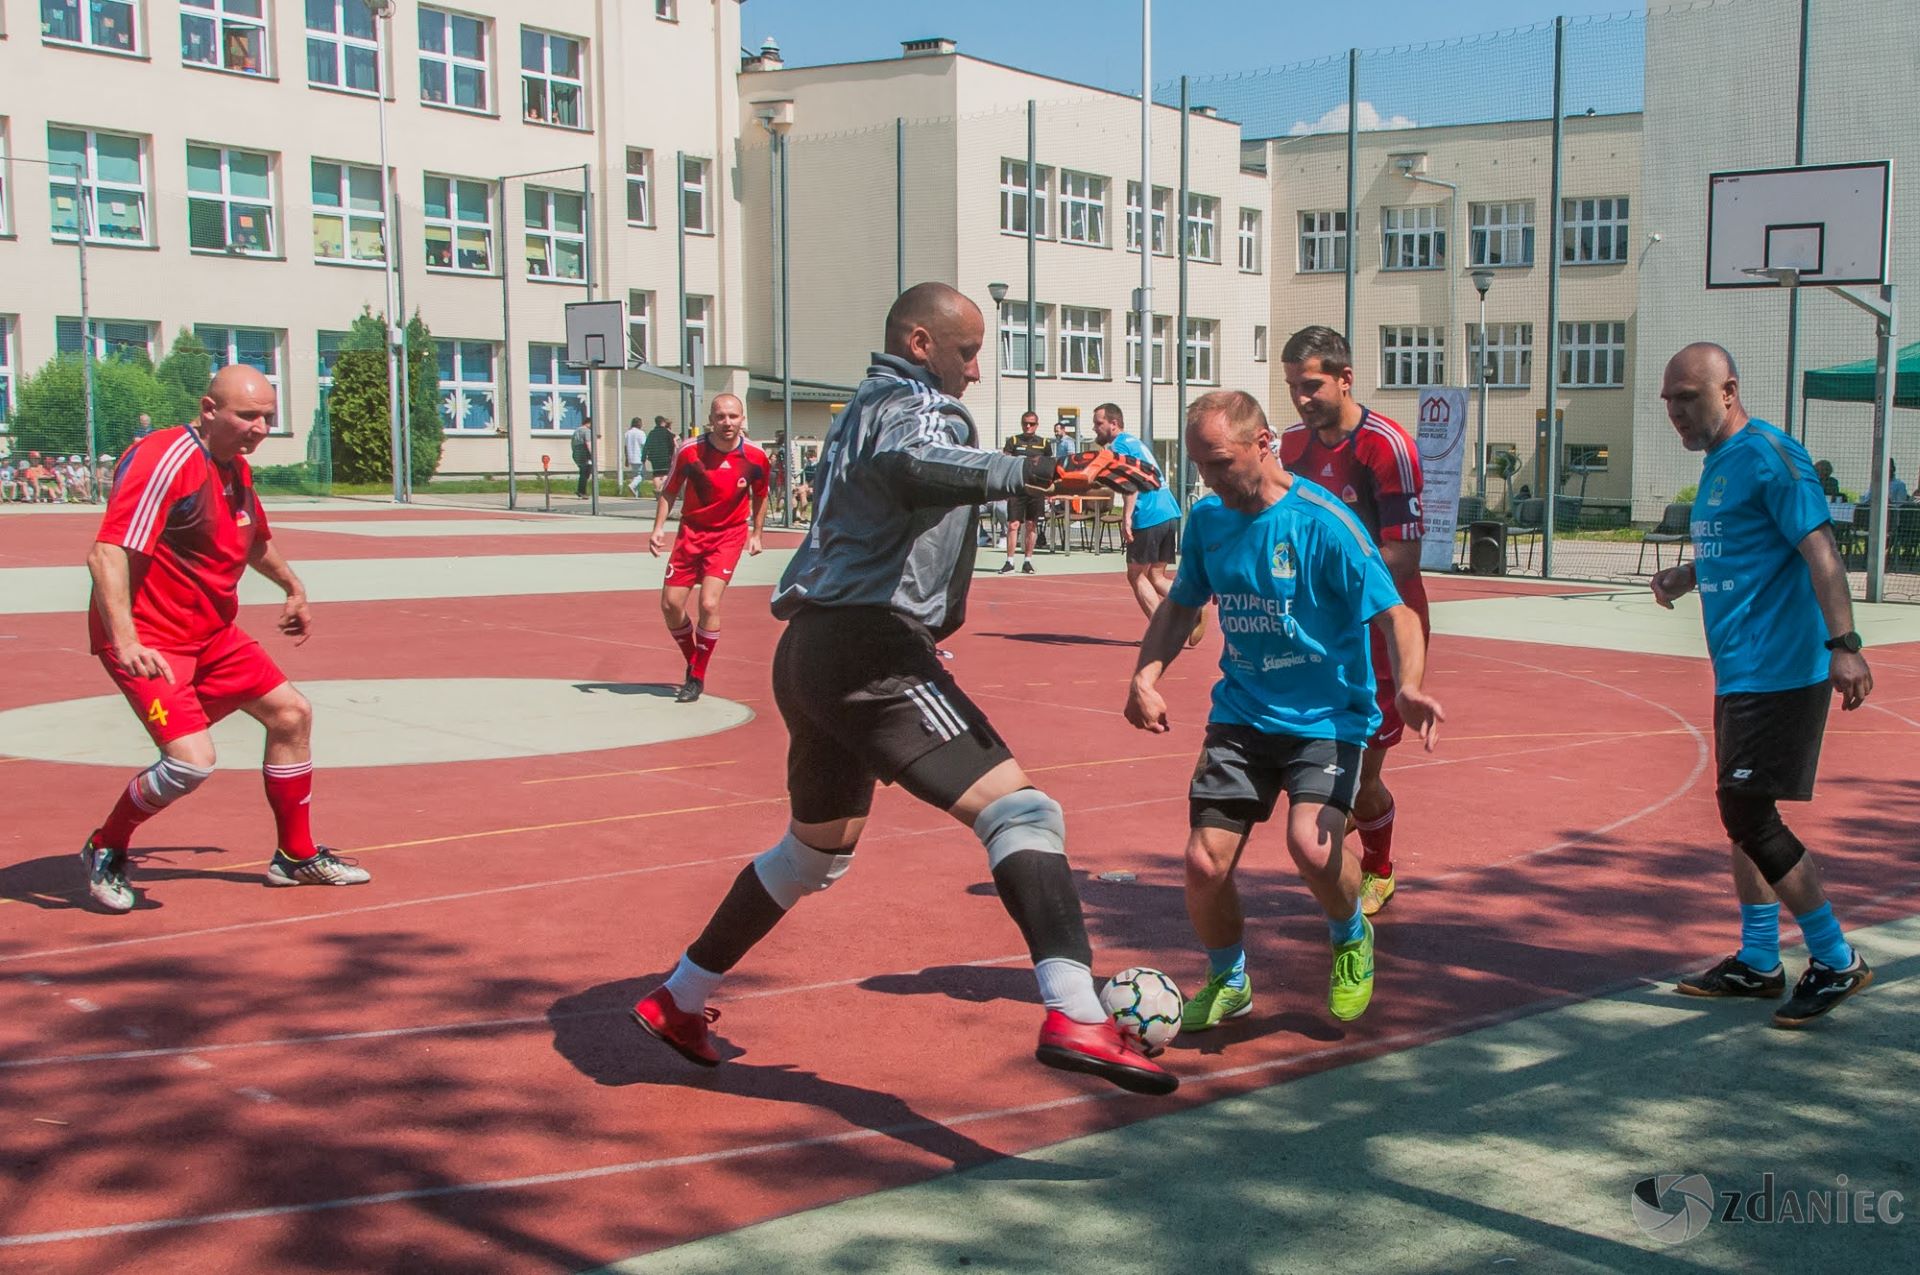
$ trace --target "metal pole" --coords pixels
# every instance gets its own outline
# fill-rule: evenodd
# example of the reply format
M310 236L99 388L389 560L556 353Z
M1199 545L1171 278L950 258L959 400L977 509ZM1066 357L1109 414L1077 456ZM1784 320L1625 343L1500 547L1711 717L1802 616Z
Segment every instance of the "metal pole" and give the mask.
M1140 283L1135 308L1141 367L1141 399L1139 437L1150 445L1153 437L1152 321L1152 243L1151 224L1154 201L1152 181L1151 0L1142 0L1141 66L1141 172Z
M400 321L397 281L393 267L391 247L394 204L388 152L386 110L387 84L383 74L376 95L381 173L387 196L386 201L389 230L389 249L385 254L387 360L390 420L390 453L392 469L392 499L394 503L407 503L405 461L406 402L402 391L401 376L405 361L403 328ZM377 55L383 68L386 63L386 24L382 19L391 12L390 6L369 3L367 7L376 24Z
M1795 166L1805 163L1806 118L1810 36L1811 0L1801 0L1798 59L1794 161ZM1795 432L1795 388L1798 377L1798 344L1800 320L1800 289L1788 288L1789 304L1787 323L1787 339L1784 431L1790 438ZM1806 422L1803 413L1800 420L1801 442L1805 441Z
M1554 576L1560 436L1557 407L1559 387L1559 337L1558 328L1561 248L1564 141L1564 17L1555 17L1553 110L1548 297L1548 344L1546 412L1545 426L1547 443L1542 477L1544 490L1542 545L1542 577Z
M1359 86L1358 59L1360 50L1351 47L1349 52L1346 198L1345 221L1344 333L1351 347L1356 343L1355 325L1356 319L1357 193L1358 135L1357 117Z
M594 299L593 212L593 191L590 164L581 164L580 168L583 187L583 270L587 302ZM599 512L601 431L590 430L589 448L590 452L590 514L597 516ZM599 422L598 397L598 366L587 368L588 414L590 427Z
M785 481L783 526L794 526L793 494L795 487L792 395L790 278L789 263L789 181L790 151L787 137L781 134L777 139L779 154L779 221L781 361L783 442L783 473Z
M1892 424L1897 382L1897 334L1898 316L1896 286L1887 282L1879 287L1884 312L1877 326L1877 350L1876 397L1873 429L1874 483L1869 525L1870 544L1867 567L1866 601L1876 603L1883 600L1889 502L1889 468Z
M1005 360L1004 337L1004 301L996 302L996 319L994 397L994 450L999 451L1004 445L1004 436L1002 416L1002 386Z
M1027 392L1026 411L1037 413L1037 361L1034 348L1036 330L1037 220L1039 205L1037 195L1037 110L1035 100L1029 99L1027 103L1027 151L1026 162L1027 212L1026 241L1027 251L1025 368Z
M500 421L506 437L508 507L510 511L517 508L517 483L513 418L513 402L511 369L513 358L509 296L509 272L505 251L508 211L510 202L507 196L511 178L503 177L500 184L502 215L500 225L501 309L503 341L500 373L501 385Z
M1485 303L1485 293L1481 292L1479 299L1479 355L1480 397L1478 419L1476 463L1476 496L1482 502L1483 516L1486 491L1486 469L1488 402L1490 371L1487 356L1487 336Z
M1190 197L1189 173L1190 109L1188 77L1184 75L1180 78L1179 189L1177 201L1181 216L1177 263L1177 328L1178 334L1176 375L1175 472L1179 489L1175 499L1184 509L1184 501L1180 498L1184 491L1184 423L1188 390L1188 343L1189 267L1190 251L1188 218Z
M905 145L906 135L904 117L896 117L896 296L906 291L906 241Z
M691 370L686 319L687 305L684 167L685 151L677 151L675 192L678 314L678 346L679 356L676 366ZM689 401L691 397L697 401L697 394L691 396L684 387L681 392L681 413L687 437L691 440L696 425L690 418Z
M86 266L86 240L92 224L90 215L91 198L83 183L83 170L79 164L61 165L73 169L76 201L76 240L79 274L81 319L83 339L83 392L89 475L97 474L97 440L95 416L95 355ZM101 498L96 480L90 487L97 500Z

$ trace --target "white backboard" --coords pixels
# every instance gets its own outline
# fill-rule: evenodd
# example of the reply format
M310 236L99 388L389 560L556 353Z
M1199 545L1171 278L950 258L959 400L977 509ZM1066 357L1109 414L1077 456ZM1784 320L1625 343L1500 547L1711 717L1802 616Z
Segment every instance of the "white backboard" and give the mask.
M1755 272L1792 270L1801 285L1876 285L1885 281L1891 182L1890 161L1863 164L1807 166L1711 174L1709 180L1707 288L1776 287L1782 280Z
M566 352L565 361L568 366L578 368L612 367L624 369L627 365L627 333L624 303L617 300L570 303L565 308Z

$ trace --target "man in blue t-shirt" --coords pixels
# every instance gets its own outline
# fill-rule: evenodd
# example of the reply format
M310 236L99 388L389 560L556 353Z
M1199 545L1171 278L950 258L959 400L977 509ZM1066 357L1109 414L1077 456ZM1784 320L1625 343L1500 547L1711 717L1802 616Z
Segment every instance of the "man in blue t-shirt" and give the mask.
M1664 607L1698 586L1715 681L1714 721L1720 817L1734 848L1733 877L1742 912L1741 949L1702 974L1680 979L1677 990L1688 995L1778 998L1786 989L1779 949L1779 903L1787 902L1809 947L1810 961L1788 1001L1772 1016L1775 1027L1798 1028L1872 982L1872 970L1846 940L1822 889L1816 864L1778 814L1776 802L1811 800L1831 694L1839 692L1844 710L1859 708L1873 689L1853 621L1847 576L1829 527L1830 514L1812 461L1801 445L1743 409L1733 357L1719 345L1698 342L1682 349L1667 363L1661 392L1670 420L1687 450L1707 452L1690 522L1697 561L1658 572L1650 584L1656 601Z
M1183 1030L1205 1030L1252 1010L1243 946L1243 913L1232 873L1254 825L1271 817L1282 790L1288 795L1287 849L1327 918L1334 953L1328 1008L1341 1021L1359 1017L1373 990L1373 929L1360 910L1361 861L1342 847L1367 740L1379 726L1367 625L1387 634L1403 721L1432 748L1443 716L1439 703L1423 692L1424 642L1419 617L1401 601L1373 540L1336 495L1286 472L1273 448L1273 433L1257 401L1242 391L1217 391L1194 401L1187 418L1187 453L1214 494L1195 504L1189 516L1185 552L1170 592L1149 624L1125 711L1130 723L1155 733L1169 730L1167 707L1156 686L1212 596L1225 642L1201 755L1190 789L1190 834L1185 856L1187 909L1209 957L1209 979L1183 1014Z
M1149 621L1173 586L1168 567L1176 560L1180 509L1151 450L1135 436L1125 432L1123 409L1110 401L1094 408L1093 425L1096 440L1101 447L1139 461L1161 479L1161 486L1147 493L1125 492L1121 528L1126 550L1128 585ZM1197 645L1204 635L1204 610L1187 638L1188 645Z

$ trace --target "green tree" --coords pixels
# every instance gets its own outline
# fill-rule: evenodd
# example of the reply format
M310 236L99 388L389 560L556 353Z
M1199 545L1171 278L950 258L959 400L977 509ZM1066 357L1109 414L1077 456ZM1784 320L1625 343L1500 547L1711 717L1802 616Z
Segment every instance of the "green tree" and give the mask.
M411 434L410 475L414 485L425 485L437 470L442 456L444 431L440 410L441 390L438 378L438 361L431 333L417 311L405 329L411 399L408 415Z
M65 355L56 358L20 382L12 424L13 444L15 453L86 454L88 441L84 362L78 355ZM130 442L140 414L152 415L157 425L181 423L168 415L173 401L172 391L160 382L146 359L113 357L96 361L94 380L94 441L97 454L120 454Z
M205 395L213 373L213 358L190 328L183 328L176 336L168 353L154 371L155 378L169 393L169 405L164 413L154 413L156 424L171 425L194 419L198 415L200 399Z
M337 364L329 409L336 480L346 482L382 481L391 479L391 414L387 374L386 326L384 318L365 307L351 324L342 345L341 365L354 354L357 377L370 355L377 366L380 399L377 420L362 417L368 405L359 400L341 405L342 372ZM410 397L408 412L410 480L417 485L429 482L441 459L443 440L437 358L431 332L416 312L405 329ZM356 467L370 463L378 455L378 471L364 471ZM379 434L379 447L372 446L371 433ZM344 462L355 469L341 468Z
M342 352L335 364L332 391L328 400L333 480L342 483L369 483L389 480L393 474L386 358L380 350L353 349Z

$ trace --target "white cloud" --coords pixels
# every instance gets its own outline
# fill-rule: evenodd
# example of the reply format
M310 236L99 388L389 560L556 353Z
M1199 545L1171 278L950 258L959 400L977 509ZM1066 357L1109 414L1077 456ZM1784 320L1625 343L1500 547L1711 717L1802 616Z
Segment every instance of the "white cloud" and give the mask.
M1348 105L1343 102L1330 109L1315 122L1296 121L1288 131L1292 137L1333 132L1345 132L1348 126ZM1372 131L1417 128L1417 122L1409 116L1397 115L1382 117L1372 102L1360 101L1359 106L1359 131Z

